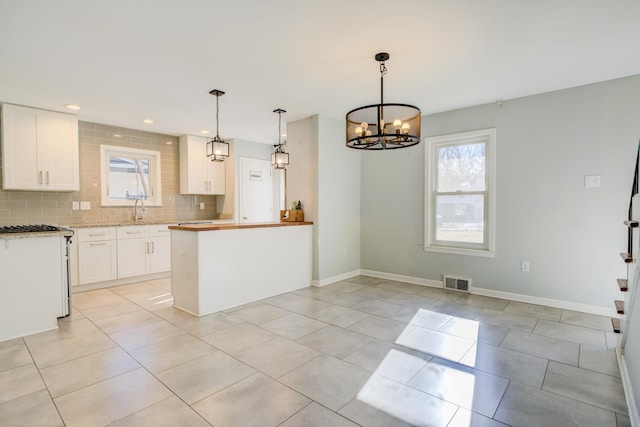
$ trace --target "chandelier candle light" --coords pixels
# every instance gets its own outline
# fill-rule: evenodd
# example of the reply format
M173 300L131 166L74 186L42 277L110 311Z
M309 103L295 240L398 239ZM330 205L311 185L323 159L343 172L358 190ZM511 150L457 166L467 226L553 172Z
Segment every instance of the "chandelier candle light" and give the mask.
M388 53L377 53L374 59L380 63L380 103L361 107L352 110L346 114L346 143L347 147L358 149L377 150L403 148L420 143L420 127L421 113L419 108L407 104L389 103L385 104L383 94L383 78L387 71L385 63L390 57Z
M271 162L275 169L286 169L286 166L289 165L289 153L285 152L286 141L281 143L281 119L282 113L286 113L286 111L282 109L277 109L273 111L273 112L278 114L279 118L278 137L278 144L274 145L275 149L271 156Z
M216 96L216 136L206 143L206 156L210 158L213 161L219 162L224 161L226 157L229 157L229 144L220 138L218 124L219 120L219 97L225 94L223 91L215 89L208 92L212 95Z

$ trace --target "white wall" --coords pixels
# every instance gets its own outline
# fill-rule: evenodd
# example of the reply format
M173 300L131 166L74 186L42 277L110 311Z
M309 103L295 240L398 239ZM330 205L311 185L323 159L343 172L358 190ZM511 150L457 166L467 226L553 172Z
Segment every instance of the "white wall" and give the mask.
M423 137L494 127L497 131L497 204L496 255L494 259L423 252L424 143L412 148L390 152L366 152L362 160L361 268L439 281L444 273L472 277L474 287L609 308L618 296L615 278L624 276L625 270L618 253L626 249L626 231L621 222L626 218L637 144L640 132L640 75L612 81L506 101L501 106L490 104L422 117ZM584 175L601 175L602 187L594 189L584 189ZM530 260L531 273L520 273L521 260Z
M344 122L317 115L307 119L288 123L287 127L288 149L290 156L290 165L288 169L287 198L290 204L293 200L301 200L305 213L305 219L314 221L314 261L313 280L321 284L329 279L357 271L360 266L360 153L346 148L344 141Z

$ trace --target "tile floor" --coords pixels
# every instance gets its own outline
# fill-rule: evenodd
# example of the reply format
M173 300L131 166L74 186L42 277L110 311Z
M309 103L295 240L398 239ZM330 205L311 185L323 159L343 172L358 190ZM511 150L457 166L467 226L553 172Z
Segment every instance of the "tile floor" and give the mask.
M53 426L355 426L589 426L630 426L614 347L617 337L609 331L608 319L582 313L442 290L375 278L361 276L321 288L306 288L197 319L172 307L169 279L74 294L72 316L59 322L60 329L0 343L0 425Z

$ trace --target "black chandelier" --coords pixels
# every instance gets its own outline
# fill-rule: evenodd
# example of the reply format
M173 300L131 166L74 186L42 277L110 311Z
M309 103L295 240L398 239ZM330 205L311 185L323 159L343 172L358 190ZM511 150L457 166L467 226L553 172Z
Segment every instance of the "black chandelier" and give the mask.
M275 149L271 156L271 162L275 169L286 169L286 166L289 165L289 153L285 152L286 142L281 142L281 119L282 113L286 113L286 111L282 109L277 109L273 111L273 112L278 114L279 118L278 137L278 144L274 145Z
M388 53L377 53L374 59L380 63L380 103L361 107L352 110L346 114L346 143L347 147L358 149L377 150L403 148L420 143L420 130L421 114L420 109L412 105L392 103L385 104L383 96L383 78L387 71L385 63L390 57Z
M219 97L225 94L223 91L215 89L208 92L212 95L216 95L216 136L206 143L206 156L210 158L213 161L219 162L224 161L226 157L229 157L229 144L220 138L218 125L219 117Z

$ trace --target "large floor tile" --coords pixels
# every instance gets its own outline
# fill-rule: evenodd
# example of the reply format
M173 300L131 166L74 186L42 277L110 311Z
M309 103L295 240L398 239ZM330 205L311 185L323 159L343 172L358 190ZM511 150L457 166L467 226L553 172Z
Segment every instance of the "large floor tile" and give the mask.
M532 426L595 427L616 427L616 418L614 413L609 411L533 387L515 382L511 382L506 391L505 395L496 412L494 419L513 426Z
M230 327L216 333L202 337L203 340L217 348L231 354L236 354L261 343L277 337L277 335L262 328L247 323Z
M323 322L296 313L292 313L282 317L272 320L261 325L262 328L267 329L281 336L294 340L327 326L327 323Z
M171 338L186 334L183 330L168 322L163 320L158 320L157 322L149 323L142 326L127 329L110 334L110 337L120 346L126 350L129 351Z
M399 293L393 296L386 299L387 302L417 308L427 308L437 301L439 301L435 298L431 298L423 296L403 293Z
M200 427L207 427L211 425L191 408L174 395L170 397L108 425L111 427L139 427L143 426L156 427L173 427L177 426Z
M349 326L347 329L384 341L395 342L403 332L407 326L405 323L390 319L373 315L371 315Z
M301 297L295 300L286 302L278 305L280 307L292 312L295 312L301 314L308 315L317 311L331 307L332 307L332 304L322 301L308 297Z
M440 300L435 302L429 306L429 310L430 310L460 318L470 319L474 319L484 308L461 304L452 301Z
M138 305L128 300L124 300L119 302L107 305L103 305L94 307L88 307L83 309L82 312L87 318L93 321L116 316L127 313L137 311L143 309Z
M503 311L506 313L518 314L519 315L534 317L547 320L555 321L559 321L562 313L562 309L526 303L514 301L510 301Z
M32 363L33 361L29 352L22 338L18 338L2 342L0 342L0 372L24 365Z
M0 403L0 426L47 427L58 427L63 426L62 421L54 404L47 390L41 390L4 403Z
M349 293L353 292L366 287L366 285L361 284L352 282L347 280L345 280L328 285L323 288Z
M45 389L45 385L42 380L38 371L33 364L28 364L4 371L0 372L0 403L5 402Z
M111 317L100 319L93 322L103 331L108 334L112 334L118 332L128 329L139 327L152 323L159 322L161 318L150 312L141 308L137 311L126 313Z
M607 348L605 332L589 328L562 323L543 320L539 320L533 332L537 334L565 340L600 348Z
M376 315L381 316L388 317L392 317L396 315L406 308L404 305L396 304L381 300L377 299L366 299L351 306L352 309Z
M506 337L500 346L509 349L572 365L577 366L578 362L580 345L576 343L540 335L511 330Z
M414 426L446 426L453 417L458 408L458 406L415 389L380 376L374 375L367 381L358 394L357 398L363 402Z
M268 304L261 303L250 307L235 311L233 311L232 315L243 320L256 325L260 325L267 322L290 314L288 311Z
M499 311L504 310L510 301L508 300L474 294L463 294L456 302L472 306L477 307Z
M455 415L447 427L506 427L506 425L477 413L468 410L464 408L459 408Z
M214 347L197 338L186 334L174 337L130 351L130 354L141 364L153 373L157 373L197 358L212 352L217 351Z
M326 355L321 355L280 378L281 382L330 409L336 411L356 396L371 374L366 370Z
M364 402L357 398L356 397L340 409L338 413L353 421L359 425L370 427L414 427L409 423L399 419L379 408Z
M302 296L291 293L285 293L261 300L258 302L278 306L282 304L304 299Z
M508 379L477 370L460 364L439 359L433 359L425 366L409 381L408 385L434 396L491 418L495 412L509 383Z
M510 379L514 381L540 388L542 384L549 360L538 357L482 343L477 343L460 361L460 363L473 368L496 375Z
M192 404L254 373L254 369L220 351L216 351L159 373L157 377L186 403Z
M428 309L418 308L413 313L410 318L406 318L406 323L412 324L426 328L435 330L439 330L442 326L454 318L449 315L429 310Z
M49 390L51 396L55 398L82 388L125 373L139 368L140 364L135 361L131 356L118 347L115 347L110 349L55 365L41 370L40 372Z
M611 330L611 321L609 317L567 310L563 310L561 315L560 322L590 328L607 331Z
M369 314L359 311L339 306L331 305L329 307L307 314L311 317L336 326L345 328L369 316Z
M348 356L366 344L372 341L372 338L358 333L329 325L324 328L303 337L298 340L299 343L341 359Z
M609 375L620 377L621 375L616 352L614 351L591 347L585 345L581 345L580 348L579 367L582 368L587 369Z
M24 337L25 342L29 348L32 348L54 342L58 342L62 340L72 338L99 331L95 324L86 318L80 318L69 321L58 321L58 329L56 329Z
M172 307L166 307L158 309L153 311L153 314L163 319L175 324L183 320L193 318L195 317L191 314L186 312L175 307L171 306Z
M108 289L100 289L91 291L75 293L72 296L72 305L81 311L86 308L92 308L118 303L126 302L126 299Z
M392 350L396 350L408 354L415 356L425 361L425 362L431 360L432 356L414 350L410 350L404 347L386 342L376 341L372 341L359 349L343 360L358 366L359 366L372 372L377 370L378 368Z
M417 373L421 371L430 359L429 357L423 358L412 353L407 352L391 348L375 369L374 372L375 374L402 384L407 384Z
M178 327L193 335L200 337L212 334L233 326L244 323L244 321L234 316L222 312L218 312L206 316L200 317L190 316L175 323Z
M549 365L544 381L543 389L550 392L561 395L612 411L623 414L627 414L627 408L623 386L620 378L594 372L580 368L551 361Z
M631 421L629 416L616 413L616 419L617 427L632 427Z
M241 352L236 355L237 358L248 365L274 378L277 378L298 367L321 354L320 353L308 347L281 337L277 337L271 340L266 341Z
M311 426L318 427L356 427L358 426L346 418L314 402L312 402L282 423L279 427L307 427Z
M352 293L347 293L333 290L325 289L320 288L319 290L312 295L312 298L329 303L345 307L350 307L367 299L366 297Z
M67 427L82 426L82 427L103 426L154 404L171 396L171 392L161 383L144 369L141 368L65 395L54 400L57 407Z
M53 365L85 356L115 347L117 345L107 335L98 330L97 331L47 343L42 345L37 344L33 345L26 343L39 370Z
M474 343L473 340L452 335L412 325L408 325L403 332L394 343L402 346L448 360L457 361L461 359L470 349Z
M477 321L458 317L454 317L442 326L439 330L446 333L480 342L481 342L498 346L502 342L509 330L508 328L485 323L481 323Z
M532 332L537 323L538 319L534 317L518 315L489 309L485 309L473 319L482 323L488 323L494 325L527 332Z
M258 427L278 425L310 403L309 399L261 373L257 373L197 403L192 407L213 425L220 426L254 426Z
M390 289L386 289L378 286L379 287L364 287L352 292L354 295L358 295L363 296L367 298L378 299L387 299L394 296L399 294L399 292Z

